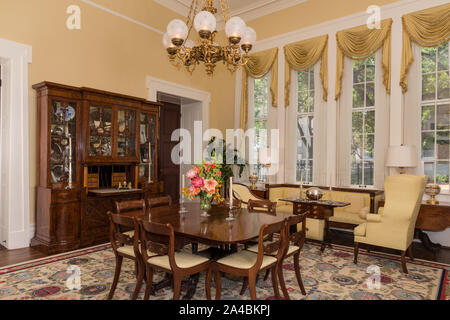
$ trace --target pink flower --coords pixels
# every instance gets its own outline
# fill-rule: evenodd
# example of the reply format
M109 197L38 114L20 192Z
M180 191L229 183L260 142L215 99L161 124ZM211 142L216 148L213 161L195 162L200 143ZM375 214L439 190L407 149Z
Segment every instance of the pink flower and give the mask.
M204 186L204 182L203 178L199 177L196 177L191 180L191 185L196 188L202 188Z
M216 180L212 179L208 179L206 180L205 181L205 188L208 193L215 193L215 190L218 183Z
M192 179L196 177L197 175L197 170L193 169L192 169L188 171L186 175L186 176L188 179Z
M194 188L196 187L191 186L189 190L191 195L195 196L199 194L200 193L200 189L198 188Z

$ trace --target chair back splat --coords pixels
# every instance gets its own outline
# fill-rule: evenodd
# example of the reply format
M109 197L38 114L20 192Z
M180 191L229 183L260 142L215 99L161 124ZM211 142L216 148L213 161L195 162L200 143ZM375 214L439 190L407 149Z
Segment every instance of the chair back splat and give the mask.
M250 199L248 202L247 207L248 211L251 212L263 213L276 214L276 207L277 203L276 202L272 202L268 200L254 200Z

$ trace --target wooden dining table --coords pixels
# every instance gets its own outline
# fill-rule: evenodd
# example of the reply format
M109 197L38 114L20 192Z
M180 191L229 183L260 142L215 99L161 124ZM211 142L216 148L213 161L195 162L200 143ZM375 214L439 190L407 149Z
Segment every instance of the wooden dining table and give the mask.
M219 248L228 247L237 249L237 244L244 244L258 238L260 229L263 225L276 223L285 220L289 215L278 213L271 214L265 213L256 213L250 212L245 208L233 209L232 214L235 220L227 221L226 219L230 214L229 208L221 205L213 205L207 217L202 216L203 212L200 208L200 203L184 203L187 213L183 214L179 213L180 206L177 204L171 206L152 208L144 214L140 211L130 211L125 214L128 216L137 216L141 219L157 223L166 224L172 224L176 238L181 242L188 242L204 244L213 247L213 258L219 258L231 252ZM184 299L190 299L194 295L198 281L199 275L195 275L190 278L189 290ZM167 281L156 286L158 288L167 285Z

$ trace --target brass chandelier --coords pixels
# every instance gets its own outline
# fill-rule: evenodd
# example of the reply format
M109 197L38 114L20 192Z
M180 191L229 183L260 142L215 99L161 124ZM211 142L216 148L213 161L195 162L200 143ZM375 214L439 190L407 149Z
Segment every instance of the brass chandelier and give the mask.
M216 18L217 10L213 5L213 0L192 0L186 22L179 19L172 20L167 27L167 31L163 37L163 42L164 46L167 50L169 57L171 63L178 66L183 65L191 73L195 70L196 66L202 62L204 63L207 75L212 75L214 71L216 64L221 61L226 65L227 69L233 72L248 62L248 54L256 40L256 33L252 28L248 27L240 17L236 17L230 18L228 0L219 0L225 24L225 32L229 42L227 46L221 46L213 41L217 33L216 27L217 23ZM196 45L194 41L189 38L193 26L197 32L200 38L199 43ZM202 10L198 12L201 5Z

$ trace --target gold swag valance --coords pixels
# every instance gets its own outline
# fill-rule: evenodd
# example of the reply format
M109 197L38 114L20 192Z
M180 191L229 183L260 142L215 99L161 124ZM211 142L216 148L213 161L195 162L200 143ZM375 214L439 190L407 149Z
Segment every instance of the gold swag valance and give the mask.
M290 103L290 92L291 74L290 70L292 69L296 71L304 71L312 68L321 58L321 68L320 73L323 89L323 97L324 101L327 101L328 91L328 35L326 35L286 45L284 49L286 63L285 64L285 107L288 107Z
M249 76L255 79L263 78L272 68L272 73L270 89L272 98L272 106L277 108L278 94L278 48L274 48L268 50L259 52L249 55L249 62L243 67L242 78L241 113L241 127L244 131L246 128L248 116L248 78Z
M337 73L335 99L336 100L340 97L342 85L342 81L344 66L344 55L353 60L363 60L369 58L382 46L382 67L384 72L383 77L383 83L386 88L386 92L390 95L391 77L391 33L392 19L387 19L382 21L381 22L381 29L370 29L365 25L341 31L336 34L337 44Z
M400 83L403 93L407 92L408 88L408 84L407 75L410 67L414 60L412 52L412 41L423 47L435 47L450 41L450 4L446 4L440 6L412 13L404 15L402 18L403 28L403 42Z

